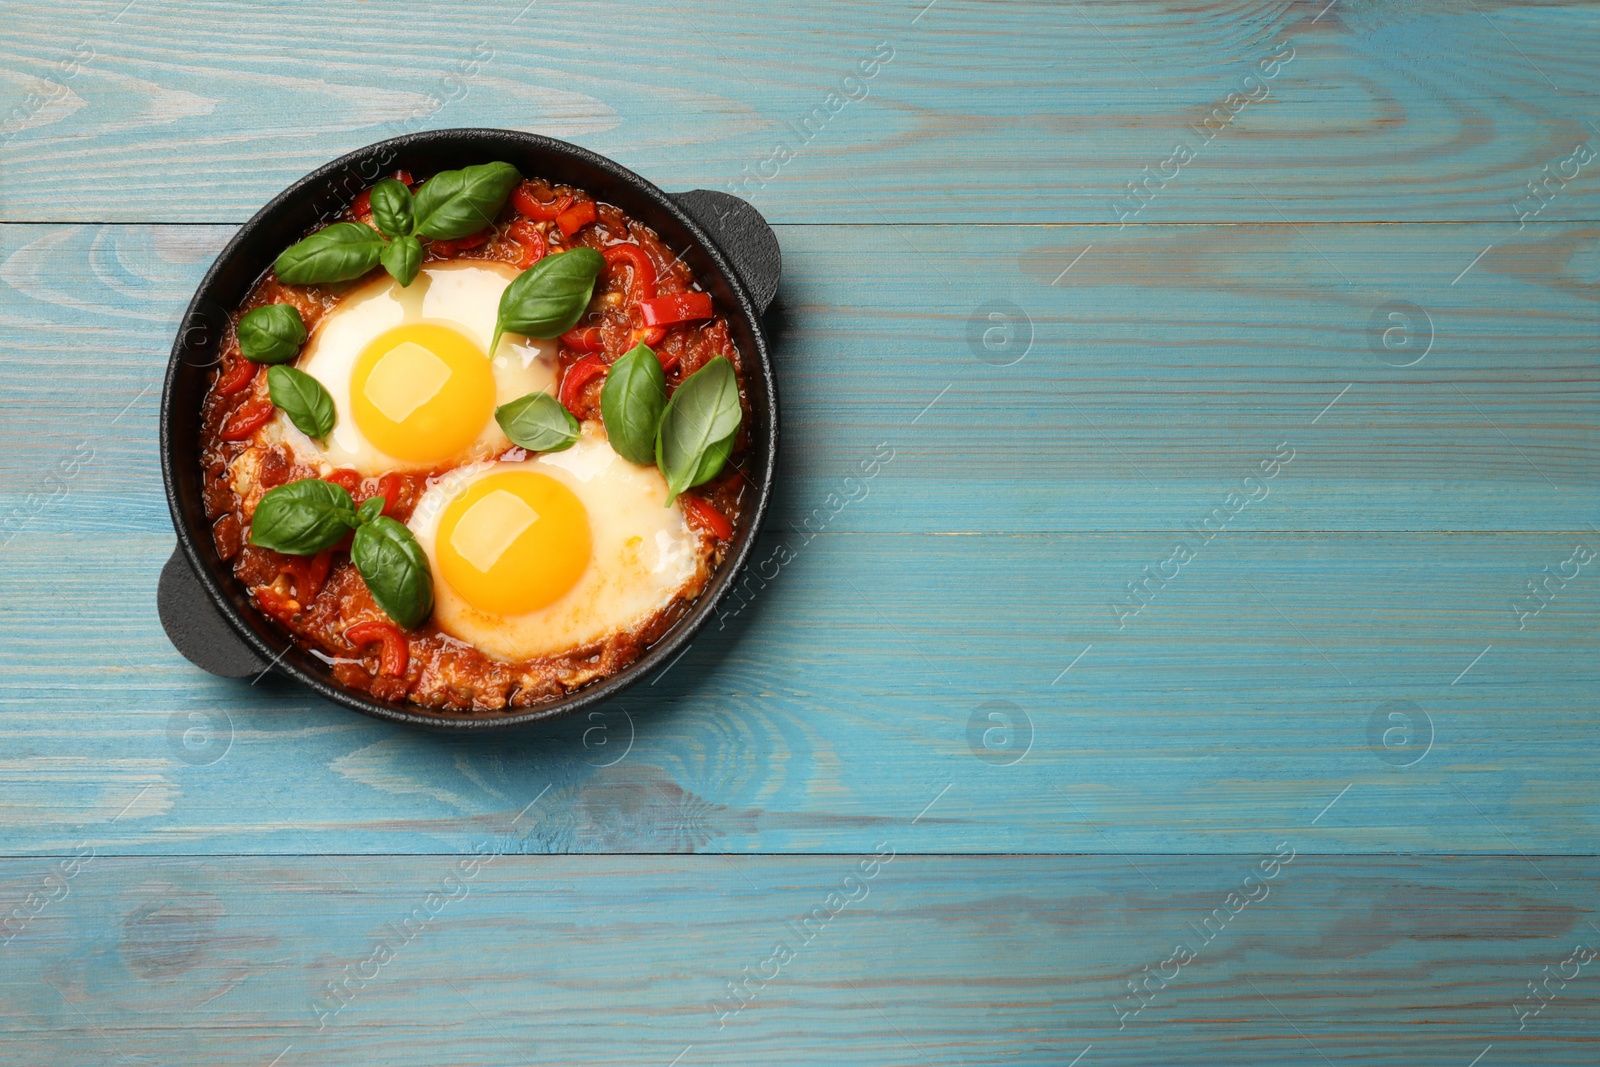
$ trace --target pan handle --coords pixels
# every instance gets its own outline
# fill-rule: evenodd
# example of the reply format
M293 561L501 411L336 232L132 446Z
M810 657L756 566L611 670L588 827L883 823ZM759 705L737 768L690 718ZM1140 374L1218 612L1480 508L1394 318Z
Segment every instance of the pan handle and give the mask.
M782 268L780 248L774 231L757 209L742 199L720 191L698 189L672 195L673 199L709 234L723 253L729 258L755 303L764 314L776 296Z
M238 636L210 599L180 549L176 549L162 569L157 592L157 603L160 620L169 640L187 660L209 673L228 678L244 678L259 675L269 666Z

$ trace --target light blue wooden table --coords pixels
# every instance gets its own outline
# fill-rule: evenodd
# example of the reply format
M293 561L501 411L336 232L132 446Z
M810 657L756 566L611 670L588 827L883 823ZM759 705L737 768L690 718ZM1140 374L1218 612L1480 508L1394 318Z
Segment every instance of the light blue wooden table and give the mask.
M1600 1063L1600 803L1596 783L1600 518L1600 4L1420 0L838 3L287 3L11 0L0 20L0 1063L22 1065L542 1064L1508 1065ZM735 188L777 224L787 271L773 322L784 406L784 471L762 557L784 558L677 664L604 715L519 735L463 740L400 731L333 708L284 683L225 683L188 666L161 635L152 592L173 540L157 470L157 388L185 301L229 234L277 190L334 155L410 129L505 126L565 137L617 158L668 189Z

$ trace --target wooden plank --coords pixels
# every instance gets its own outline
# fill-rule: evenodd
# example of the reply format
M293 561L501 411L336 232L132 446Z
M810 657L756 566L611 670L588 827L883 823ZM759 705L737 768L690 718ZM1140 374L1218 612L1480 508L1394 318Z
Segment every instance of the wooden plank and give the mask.
M1478 257L1488 239L1466 226L1319 227L1310 239L1292 226L1145 227L1108 240L1097 227L875 228L782 227L788 273L773 322L783 401L784 473L776 524L792 527L850 497L834 528L878 532L1169 531L1201 520L1285 441L1296 457L1243 519L1257 530L1587 530L1596 513L1600 443L1588 228L1541 226ZM0 226L0 318L12 345L0 381L12 403L0 431L0 516L9 513L47 470L92 439L96 466L73 484L83 503L104 492L117 500L117 522L154 533L167 527L154 456L154 419L166 352L192 288L227 234L226 228ZM852 480L882 447L897 457L868 486Z
M663 676L624 697L611 715L502 738L446 740L375 724L311 698L296 686L211 680L180 659L158 629L152 591L171 536L56 531L12 543L2 567L9 602L0 623L0 803L10 853L60 851L84 836L107 852L413 852L460 848L546 790L566 814L527 845L535 851L861 851L892 827L907 849L944 852L1221 851L1268 848L1287 827L1301 827L1327 852L1466 851L1588 852L1593 846L1593 812L1583 803L1599 733L1592 623L1598 600L1591 567L1520 630L1509 600L1542 561L1556 568L1572 547L1557 535L1224 533L1119 627L1111 606L1169 547L1156 535L940 536L822 534Z
M856 857L533 858L499 855L485 838L482 858L318 857L143 861L96 858L46 891L54 896L3 949L0 1059L9 1064L97 1062L262 1066L355 1061L402 1065L599 1064L1122 1064L1267 1065L1320 1062L1387 1067L1594 1063L1600 1022L1595 963L1561 965L1598 941L1590 922L1600 874L1594 859L1523 858L1325 858L1299 852L1291 835L1268 879L1260 856L920 857L901 854L891 833L875 863ZM0 862L4 900L36 891L51 874L38 860ZM1539 1015L1527 985L1552 977ZM1143 1006L1126 987L1149 976ZM1181 943L1194 958L1167 966ZM740 1011L727 987L744 981Z
M1550 178L1542 220L1596 219L1600 184L1571 154L1579 144L1595 148L1596 26L1588 4L1487 2L1463 14L1455 3L1177 2L1054 4L1044 2L822 3L782 12L684 0L645 10L623 3L478 3L441 9L418 0L387 4L380 20L366 4L135 3L122 13L29 0L9 4L0 35L0 100L4 105L0 218L11 220L240 222L293 179L346 150L410 130L452 126L508 126L566 137L613 156L669 189L738 186L778 222L1113 222L1130 209L1128 185L1149 179L1155 196L1135 221L1488 221L1507 231L1533 205L1527 185ZM1294 57L1258 79L1287 47ZM874 77L846 83L866 62ZM1196 157L1175 163L1180 142Z
M8 404L0 441L5 608L0 617L0 808L8 852L64 850L84 835L109 850L410 852L459 847L549 784L575 814L529 846L539 851L862 850L890 825L913 847L941 851L1185 851L1267 847L1282 825L1315 826L1323 850L1589 850L1594 820L1573 798L1595 733L1591 570L1552 591L1536 616L1526 583L1563 570L1576 542L1595 544L1592 313L1581 283L1580 227L1547 227L1484 257L1454 286L1446 275L1475 256L1471 226L1318 227L1313 251L1278 227L1147 227L1051 284L1087 228L785 227L790 272L778 325L786 445L782 496L747 601L664 678L622 704L633 717L475 743L397 733L278 686L204 678L168 647L154 616L154 580L173 543L156 467L156 390L182 306L226 228L0 226L0 317L13 347L0 372ZM1431 307L1440 339L1421 364L1394 368L1370 351L1367 324L1380 295ZM969 307L1010 295L1035 322L1034 352L1004 368L979 359L964 338ZM1411 701L1431 723L1435 748L1416 766L1398 767L1367 729L1392 701ZM983 745L990 700L1011 701L1033 722L1034 746L1014 767L985 762ZM1286 439L1296 457L1232 518L1247 477ZM870 482L848 482L881 441L896 455ZM953 277L980 276L1005 263L993 290L956 294ZM1347 295L1329 284L1331 264L1362 281ZM1171 577L1178 536L1199 550ZM833 280L842 261L857 268L849 287ZM957 310L929 315L930 292ZM626 765L605 767L633 734Z

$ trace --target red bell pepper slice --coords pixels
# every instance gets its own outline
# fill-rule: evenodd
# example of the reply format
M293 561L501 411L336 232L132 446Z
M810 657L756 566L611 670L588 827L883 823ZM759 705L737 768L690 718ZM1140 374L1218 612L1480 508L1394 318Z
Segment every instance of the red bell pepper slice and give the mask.
M633 268L630 288L633 301L637 303L656 296L657 270L653 261L642 247L632 242L607 247L602 253L608 268L624 262Z
M524 182L513 191L511 198L513 205L519 213L530 219L541 221L552 221L573 203L574 198L570 196L560 196L548 204L537 200L534 195L532 182Z
M326 582L331 567L332 549L326 549L310 557L291 557L285 565L284 572L290 576L295 599L306 606L312 603L320 593Z
M378 673L398 677L404 677L409 664L409 642L403 633L392 624L375 620L356 624L345 631L344 636L350 643L358 648L375 643L381 643L382 648Z
M582 390L590 381L606 373L607 367L598 353L592 353L579 360L570 367L561 385L559 398L564 407L576 413L577 400Z
M461 251L480 246L488 240L492 232L490 228L457 240L440 240L430 242L428 247L430 252L442 258L452 258Z
M641 302L639 306L642 319L646 326L670 326L678 323L711 317L713 313L711 295L701 292L686 292L661 296Z
M271 401L264 398L252 398L233 411L219 434L222 440L232 442L244 440L272 419L276 410Z
M562 343L575 351L588 353L601 351L603 347L603 338L600 328L596 326L575 328L561 335L560 339Z
M631 347L643 343L654 349L658 346L667 333L667 326L652 326L634 329L630 337ZM678 363L677 357L668 357L658 350L656 354L661 361L664 368L669 370Z
M543 233L540 229L529 222L520 221L511 225L510 234L522 250L517 264L520 269L527 269L547 255L548 245Z
M231 396L241 391L252 383L258 370L259 365L239 354L230 370L218 379L215 392L222 396Z
M257 602L265 613L283 623L288 624L299 610L300 605L295 601L283 596L270 586L263 586L254 590Z
M723 541L730 540L733 534L732 524L715 506L703 498L695 495L683 494L679 498L683 505L686 515L697 525L707 530L717 539Z
M394 472L390 472L381 476L378 481L376 495L381 496L385 502L380 514L387 517L396 518L400 505L400 498L403 487L403 481L400 475Z
M580 229L596 220L596 209L593 201L581 201L564 210L556 217L555 222L565 236L570 238Z

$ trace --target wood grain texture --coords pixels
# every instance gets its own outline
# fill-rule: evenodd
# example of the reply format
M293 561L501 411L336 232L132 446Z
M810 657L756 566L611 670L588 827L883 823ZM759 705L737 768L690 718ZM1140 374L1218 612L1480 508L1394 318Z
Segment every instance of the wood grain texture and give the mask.
M1210 851L1262 847L1353 787L1316 829L1322 851L1488 850L1588 851L1598 812L1581 787L1595 734L1592 575L1586 570L1534 617L1525 589L1594 532L1594 366L1582 349L1588 304L1556 251L1580 229L1557 226L1476 265L1482 278L1410 291L1434 306L1442 340L1413 368L1383 364L1368 347L1368 305L1425 265L1469 260L1473 241L1454 226L1408 226L1400 251L1389 251L1395 228L1319 227L1317 247L1364 282L1362 294L1330 287L1324 258L1257 227L1143 228L1128 245L1077 263L1068 292L1043 277L1084 231L1077 227L917 231L908 247L891 227L784 227L790 268L779 331L786 448L780 507L743 600L669 675L623 702L633 720L569 724L549 736L446 743L360 721L287 687L222 682L199 675L169 648L154 616L154 578L172 543L155 457L156 386L184 299L227 231L218 227L1 227L0 312L15 346L0 372L11 406L0 443L0 501L15 520L0 565L10 596L0 623L0 691L9 756L0 766L11 851L61 851L84 834L111 851L414 852L457 847L548 783L570 801L571 819L527 845L532 851L863 850L889 825L929 851ZM994 296L1034 306L1034 351L1006 368L977 359L964 334L966 314L918 313L930 294L953 293L942 274L1015 263ZM1286 439L1295 458L1139 610L1128 586L1161 561ZM1416 767L1396 768L1373 753L1367 724L1394 700L1409 700L1431 718L1436 747ZM968 725L988 700L1013 702L1033 723L1033 748L1013 767L975 757ZM871 480L858 467L881 441L895 454ZM840 256L863 267L848 291L829 280ZM69 479L50 474L86 442L93 456ZM913 828L911 818L947 784L949 796ZM617 747L632 731L627 764L606 769ZM64 686L57 674L70 655L84 670ZM72 707L70 725L40 706Z
M0 861L0 1063L238 1064L953 1064L1466 1067L1597 1062L1600 963L1559 985L1564 960L1600 944L1594 568L1528 593L1600 537L1596 306L1600 287L1600 163L1571 161L1600 145L1593 2L1115 0L771 5L500 2L57 4L18 0L0 18ZM412 129L501 125L576 140L673 189L734 187L779 225L786 279L774 314L785 434L779 493L754 576L684 658L601 714L512 735L462 740L398 731L328 706L269 676L252 685L205 677L168 646L155 616L154 583L173 541L156 463L157 391L183 306L231 230L288 183L337 154ZM1294 55L1211 137L1203 124L1287 45ZM1142 1006L1127 982L1163 972L1179 941L1199 951ZM729 983L769 973L777 942L798 952L734 1015ZM1270 882L1246 882L1275 846L1297 854ZM863 86L842 81L875 52L890 56ZM894 861L854 884L864 854L893 849Z
M1106 604L1166 547L1147 536L967 537L821 535L726 627L711 629L666 675L626 696L613 715L502 738L448 741L373 724L311 698L297 686L212 680L179 658L158 629L151 590L170 537L133 537L116 553L95 549L99 535L53 536L49 546L12 544L5 575L14 600L3 623L0 786L8 851L62 852L84 837L108 852L420 852L459 848L550 786L566 814L526 845L531 852L860 851L893 826L908 849L945 852L1216 851L1264 847L1291 827L1307 828L1320 851L1587 851L1600 818L1589 784L1596 733L1592 587L1576 585L1519 632L1503 596L1533 563L1565 559L1569 544L1553 536L1239 535L1203 554L1121 631ZM1368 731L1393 700L1415 706L1417 733L1394 740L1417 764L1399 768ZM989 701L1032 729L989 738L999 765L982 759ZM63 647L83 648L73 680L57 678Z
M1600 871L1593 859L1516 859L1316 858L1299 854L1266 880L1258 856L920 857L899 854L863 879L857 857L494 858L463 875L458 857L237 858L206 862L94 859L0 953L0 1064L99 1062L260 1066L354 1062L402 1065L613 1064L1070 1064L1109 1064L1268 1065L1321 1062L1379 1067L1464 1067L1490 1046L1481 1064L1593 1064L1600 1035L1600 985L1591 962L1566 984L1550 983L1549 1003L1520 1030L1516 1006L1576 949L1600 941L1591 924ZM1139 1014L1127 981L1161 973L1179 942L1197 953L1166 984L1154 978ZM40 877L37 860L0 863L6 893L28 892ZM746 1007L734 1014L728 984L745 980ZM1256 903L1227 905L1230 894L1250 894ZM793 957L769 965L780 942Z
M1258 530L1585 530L1596 515L1600 445L1595 344L1597 231L1585 226L1530 226L1524 238L1499 244L1451 284L1484 248L1470 226L1319 227L1309 240L1290 226L1138 227L1109 240L1095 227L781 227L787 270L774 325L783 409L784 467L776 526L797 526L832 494L861 496L851 477L882 443L897 456L833 528L877 532L1168 531L1201 519L1285 440L1296 453L1267 500L1241 518ZM0 226L0 319L12 343L0 384L12 401L0 430L0 503L31 488L37 471L78 446L87 402L95 425L128 411L96 441L97 466L119 477L84 476L120 499L117 521L154 532L167 526L153 449L159 382L188 297L230 231L223 227ZM1384 315L1401 301L1417 309L1398 327ZM994 324L985 309L1002 302L1018 320Z
M648 7L521 0L454 5L211 1L174 6L138 1L121 15L97 4L11 3L0 31L0 88L10 113L4 124L0 219L152 222L241 221L302 173L346 150L420 127L511 126L568 138L615 157L669 189L738 183L773 220L788 222L1114 222L1113 204L1184 141L1198 153L1138 220L1159 222L1485 220L1511 229L1528 181L1541 181L1577 144L1598 142L1594 123L1599 32L1590 4L1276 1L868 4L833 1L800 9L747 8L687 0ZM1266 84L1264 100L1244 106L1219 135L1204 141L1193 129L1233 93L1263 91L1244 80L1286 41L1295 57ZM1545 221L1600 218L1594 164L1577 180L1556 183ZM863 88L843 82L883 41L893 56ZM819 108L810 136L795 132Z

